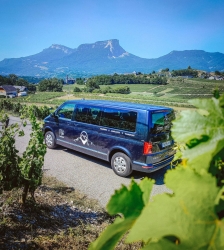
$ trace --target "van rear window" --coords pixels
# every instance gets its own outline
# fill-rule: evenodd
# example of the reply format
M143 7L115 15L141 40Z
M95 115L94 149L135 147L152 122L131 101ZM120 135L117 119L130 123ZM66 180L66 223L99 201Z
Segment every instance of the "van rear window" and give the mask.
M172 123L175 117L175 115L173 111L165 111L163 112L153 113L152 116L152 127L153 131L151 132L156 132L161 131L170 130Z
M164 118L165 114L163 113L154 113L156 114L152 114L152 121L153 125L164 125Z

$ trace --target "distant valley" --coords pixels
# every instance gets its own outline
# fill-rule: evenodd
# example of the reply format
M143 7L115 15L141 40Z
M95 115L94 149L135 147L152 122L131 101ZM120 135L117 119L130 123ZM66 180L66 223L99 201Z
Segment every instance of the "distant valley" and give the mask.
M166 55L155 59L147 59L136 56L128 52L119 45L119 40L113 38L112 40L100 41L90 44L81 44L78 48L74 49L61 45L55 44L39 53L25 57L5 59L0 62L0 75L15 74L19 76L53 77L63 78L67 75L74 77L86 77L103 74L112 74L116 73L121 74L134 72L150 73L153 71L158 71L165 68L169 68L169 70L186 69L189 65L191 68L209 72L218 71L224 71L224 54L217 52L213 53L197 50L173 51Z

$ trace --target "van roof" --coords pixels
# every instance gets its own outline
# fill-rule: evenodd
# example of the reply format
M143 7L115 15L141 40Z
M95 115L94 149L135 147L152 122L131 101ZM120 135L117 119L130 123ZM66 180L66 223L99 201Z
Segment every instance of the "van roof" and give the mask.
M73 103L82 104L99 106L110 107L119 108L123 107L124 108L128 108L148 110L156 111L161 110L167 109L172 110L172 108L167 107L163 106L159 106L147 104L142 104L127 102L122 102L106 100L86 100L82 99L80 100L70 100L65 102L68 103Z

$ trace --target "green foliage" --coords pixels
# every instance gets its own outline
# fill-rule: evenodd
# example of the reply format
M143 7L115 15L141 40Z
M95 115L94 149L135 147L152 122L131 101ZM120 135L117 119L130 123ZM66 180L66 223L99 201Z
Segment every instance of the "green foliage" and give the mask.
M91 92L89 93L94 92L92 91L96 89L100 89L100 88L99 84L92 79L91 78L89 79L88 80L86 84L85 92Z
M8 126L9 119L7 115L1 111L0 114L0 121L2 128L0 131L0 194L1 194L3 190L10 190L15 187L19 187L19 177L18 175L19 171L18 164L20 160L20 158L18 154L17 155L18 151L15 147L15 135L19 133L22 134L19 129L19 128L18 124L14 124L10 126Z
M0 101L0 108L1 110L14 111L12 112L19 115L26 106L27 105L15 102L12 102L12 101L8 99L5 99ZM50 114L50 108L46 106L40 106L32 105L32 111L34 115L35 115L37 119L43 119Z
M130 93L130 88L127 86L123 86L125 87L118 87L110 91L113 93L128 94Z
M23 107L22 111L23 115L21 116L24 127L27 123L23 120L28 117L30 122L32 126L32 131L30 135L29 143L22 157L18 156L18 151L15 147L15 137L17 134L21 137L24 134L17 124L13 124L8 127L8 116L1 112L0 115L0 121L3 125L0 131L0 193L6 190L10 190L14 188L23 188L22 202L25 203L27 196L28 191L30 191L33 198L34 198L34 192L37 186L41 184L42 172L42 168L44 160L44 156L46 152L46 147L44 143L44 140L40 125L36 120L35 112L32 106L28 107Z
M20 97L16 99L12 100L15 101L19 101L27 103L44 103L48 104L52 103L53 99L59 97L65 96L67 94L64 92L38 92L38 93L24 97ZM61 103L61 102L60 98L59 100L56 99L57 102Z
M105 249L109 250L114 248L116 244L126 232L128 230L132 227L141 213L142 210L149 200L149 195L152 189L153 185L153 180L145 179L141 181L140 185L137 185L133 180L128 188L124 186L119 190L115 191L115 194L111 198L107 206L108 213L111 215L116 215L122 211L122 215L116 218L115 222L107 228L104 232L101 237L91 244L90 249Z
M54 78L50 79L45 79L39 82L38 86L38 90L41 92L47 91L48 92L62 92L63 84L63 80L61 79Z
M163 193L148 200L150 187L146 183L151 183L146 178L138 184L133 181L129 190L123 186L120 190L116 191L109 202L107 208L109 213L114 215L119 214L121 218L118 217L113 224L108 227L97 240L90 245L90 249L113 249L117 243L126 232L130 231L125 241L129 243L138 241L142 242L144 250L151 249L224 249L224 130L224 94L218 99L213 98L210 100L195 100L191 102L197 107L197 110L187 111L183 111L180 116L174 123L172 131L172 135L177 142L182 142L185 144L182 148L183 159L182 164L173 169L168 171L165 176L165 185L172 190L172 194ZM139 213L132 212L135 216L131 224L127 224L132 215L128 209L133 210L137 209ZM144 203L140 200L142 196L147 198ZM141 187L145 181L145 185L144 191Z
M224 72L216 71L215 70L215 75L220 76L224 76Z
M73 90L73 92L81 92L81 89L77 87L76 86Z
M164 68L166 69L162 69L162 72L169 72L169 68Z
M86 80L81 78L76 78L76 84L80 85L84 85L86 83L84 81Z
M135 74L130 74L124 75L126 74L117 75L119 74L109 75L102 75L91 77L87 82L87 83L90 81L97 84L102 85L124 84L167 84L167 79L159 76L154 77L149 75L142 74L139 72Z
M167 186L172 189L174 193L173 195L163 194L155 197L153 202L147 204L141 215L132 229L127 239L128 243L130 241L142 240L147 243L144 249L161 249L165 241L171 249L175 249L175 243L182 249L201 249L202 246L206 246L206 248L221 249L224 244L224 232L222 228L224 225L224 221L219 219L214 209L218 197L219 199L219 190L216 185L216 179L204 171L200 173L191 168L179 167L175 170L167 173L165 181ZM175 240L174 244L168 240L166 236L172 236Z
M32 192L31 193L34 199L34 192L37 187L41 184L42 176L42 169L44 162L44 157L46 153L46 146L44 142L44 137L41 128L40 123L37 122L33 105L23 110L23 114L28 115L32 128L32 131L30 135L30 139L27 147L19 163L19 167L23 188L22 202L25 203L28 191Z
M198 75L198 74L197 70L194 70L189 66L187 69L175 70L172 71L172 76L188 76L197 77Z
M36 86L33 84L28 84L27 87L29 93L35 93L36 91Z
M188 159L188 165L193 166L199 170L202 168L208 170L210 163L215 155L219 153L223 147L224 143L224 110L221 103L219 99L211 98L213 99L192 100L188 102L198 108L197 110L190 110L182 111L181 117L175 121L172 130L173 135L176 141L186 143L187 147L183 154L183 158Z
M150 81L151 84L153 84L166 85L167 83L167 78L166 77L162 77L157 76L153 77Z

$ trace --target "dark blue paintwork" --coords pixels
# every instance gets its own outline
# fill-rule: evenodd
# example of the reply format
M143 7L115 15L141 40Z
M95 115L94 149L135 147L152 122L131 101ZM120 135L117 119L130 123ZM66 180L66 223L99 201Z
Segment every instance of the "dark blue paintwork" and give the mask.
M164 132L153 134L151 130L153 126L152 121L152 114L162 112L172 112L172 109L167 107L143 104L98 100L71 100L62 104L53 114L57 114L57 112L64 105L69 104L74 105L74 112L77 105L84 105L102 109L109 108L137 112L136 130L133 132L97 125L75 121L75 115L72 115L72 119L67 119L53 115L48 116L44 120L43 132L51 131L55 134L57 144L61 145L104 160L109 161L114 153L118 151L124 153L130 157L133 171L134 170L145 172L152 172L165 166L169 165L172 160L174 155L173 144L174 143L170 135L170 130ZM143 154L143 146L145 142L156 140L156 138L163 138L156 141L157 151L146 155ZM170 145L163 147L162 146L165 141L169 141Z

